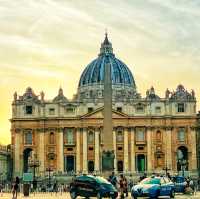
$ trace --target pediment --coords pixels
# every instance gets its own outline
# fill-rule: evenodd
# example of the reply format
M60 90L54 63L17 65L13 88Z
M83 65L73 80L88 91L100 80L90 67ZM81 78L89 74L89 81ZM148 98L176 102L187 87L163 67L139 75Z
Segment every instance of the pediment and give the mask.
M89 118L93 119L97 118L95 119L101 119L105 118L103 116L103 111L104 107L100 107L102 108L97 109L92 112L86 114L81 117L82 118L86 118L90 119ZM117 110L112 110L112 116L113 120L115 118L128 118L128 115L125 114L121 112L115 111Z

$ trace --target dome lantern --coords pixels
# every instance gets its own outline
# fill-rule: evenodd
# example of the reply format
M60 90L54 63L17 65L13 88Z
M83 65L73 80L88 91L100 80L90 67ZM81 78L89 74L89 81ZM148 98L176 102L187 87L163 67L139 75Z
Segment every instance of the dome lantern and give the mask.
M107 31L105 34L105 38L103 43L101 44L100 53L99 55L106 54L113 54L113 51L112 44L110 41L109 43Z

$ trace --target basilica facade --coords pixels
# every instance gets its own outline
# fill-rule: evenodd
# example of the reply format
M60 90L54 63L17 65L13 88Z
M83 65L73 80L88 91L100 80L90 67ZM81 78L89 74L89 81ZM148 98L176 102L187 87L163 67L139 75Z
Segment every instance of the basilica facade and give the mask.
M102 150L107 136L112 136L112 143L114 154L114 170L117 172L129 172L133 173L140 172L155 172L167 169L171 172L177 172L183 169L192 172L197 172L196 137L196 100L194 91L188 92L183 85L178 85L174 92L166 89L163 97L158 96L154 88L148 89L144 97L138 93L133 75L125 63L118 59L113 52L112 44L106 35L101 47L98 56L86 67L81 75L76 95L71 100L66 97L61 87L56 97L50 100L45 98L45 93L35 94L32 88L28 87L23 95L19 95L15 92L12 107L11 127L14 169L14 175L21 175L29 170L29 163L30 159L37 159L39 162L38 172L44 174L49 168L56 172L82 172L86 173L91 172L102 172ZM104 71L107 64L111 66L112 94L112 132L103 132L104 104Z

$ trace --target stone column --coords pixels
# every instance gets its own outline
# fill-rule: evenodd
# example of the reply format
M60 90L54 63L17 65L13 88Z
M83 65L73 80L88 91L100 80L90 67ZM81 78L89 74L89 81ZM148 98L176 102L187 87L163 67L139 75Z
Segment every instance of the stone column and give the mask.
M39 170L43 175L45 171L45 133L44 129L39 129L37 132L39 139L38 148L38 152L39 160L41 164L40 165Z
M115 155L114 160L114 170L116 173L117 169L117 159L116 146L116 130L117 129L113 128L113 143L114 157Z
M19 176L20 174L20 130L17 130L16 128L15 133L15 138L14 153L14 174L15 176Z
M87 128L83 128L83 172L86 173L87 173L88 169L88 163L87 158L88 160L87 155Z
M76 131L76 172L80 172L81 169L80 168L81 164L80 166L80 128L77 128Z
M63 132L63 128L59 128L58 133L58 139L59 137L58 142L58 154L57 167L59 171L64 172L64 147Z
M173 170L172 165L172 127L167 127L165 133L165 140L166 144L165 142L166 145L165 154L166 152L165 157L165 166L167 166L167 168Z
M147 139L147 171L150 172L152 171L152 135L151 137L152 132L152 128L150 127L148 127L147 130L147 137L146 135Z
M95 130L95 166L94 170L98 172L100 171L100 166L99 168L100 164L100 146L99 135L100 131L97 127Z
M133 128L131 128L131 152L130 150L131 156L131 172L135 172L135 129Z
M124 170L126 173L129 169L129 165L128 150L128 128L124 128Z
M192 155L191 160L191 166L190 168L194 171L198 170L197 169L197 163L196 148L196 131L194 127L191 127L190 129L190 133L191 137L190 137L192 145L191 143L191 147Z

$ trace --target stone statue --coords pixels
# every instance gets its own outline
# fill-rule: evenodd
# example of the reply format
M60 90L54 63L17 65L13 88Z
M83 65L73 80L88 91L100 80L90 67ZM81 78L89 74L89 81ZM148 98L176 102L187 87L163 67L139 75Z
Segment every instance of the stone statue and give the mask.
M146 96L148 97L150 93L148 89L146 92Z
M194 99L195 97L195 93L193 89L192 88L191 94Z
M17 99L17 92L15 92L14 95L14 101L18 100Z
M183 153L179 148L177 151L177 158L178 160L182 160L184 156L183 157Z
M43 91L42 90L40 94L41 96L41 101L44 101L44 97L45 95Z
M170 92L168 88L167 89L165 93L165 98L169 98Z

